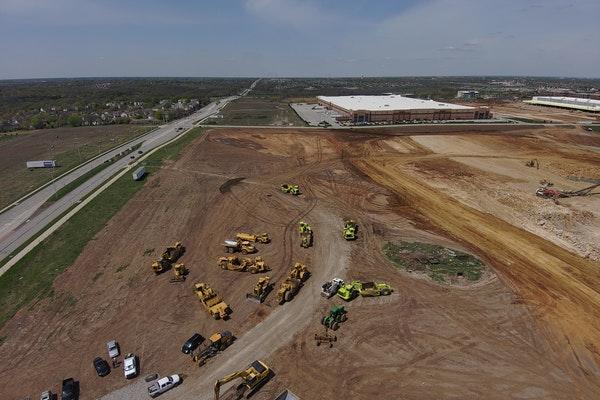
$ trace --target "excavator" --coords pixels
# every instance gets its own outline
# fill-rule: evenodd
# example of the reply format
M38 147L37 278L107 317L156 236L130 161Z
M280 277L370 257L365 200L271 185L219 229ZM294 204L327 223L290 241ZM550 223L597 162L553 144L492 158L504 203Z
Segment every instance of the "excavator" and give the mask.
M215 400L220 400L220 387L225 384L240 377L242 381L236 388L236 399L239 399L245 395L248 397L270 378L271 374L270 368L263 361L256 360L249 365L245 370L238 371L228 375L216 381L214 387ZM247 390L249 394L245 394Z
M593 189L600 187L600 182L591 186L575 191L561 191L563 190L549 188L548 185L544 185L536 190L536 195L540 197L552 199L573 197L590 195Z

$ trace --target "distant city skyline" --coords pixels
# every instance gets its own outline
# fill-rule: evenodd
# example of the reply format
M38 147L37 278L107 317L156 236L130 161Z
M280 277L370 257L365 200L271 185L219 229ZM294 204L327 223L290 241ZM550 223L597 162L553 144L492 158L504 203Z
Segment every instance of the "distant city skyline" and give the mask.
M357 76L506 76L600 77L600 1L594 0L503 0L412 0L392 1L342 0L242 0L220 1L148 0L143 2L127 0L0 0L0 79L92 77L334 77Z

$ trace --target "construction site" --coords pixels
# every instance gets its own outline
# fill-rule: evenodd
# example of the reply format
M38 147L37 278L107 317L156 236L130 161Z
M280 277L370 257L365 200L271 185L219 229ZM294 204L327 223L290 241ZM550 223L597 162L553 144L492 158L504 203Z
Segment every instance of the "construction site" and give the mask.
M56 279L51 296L21 310L0 329L2 398L23 398L23 382L36 394L69 375L79 378L82 399L147 399L148 374L180 374L182 381L160 399L234 399L249 395L255 400L273 400L288 389L299 399L507 399L598 399L600 383L600 135L577 126L506 125L413 126L372 129L245 128L211 127L185 148L179 159L167 161L83 249L76 262ZM118 370L100 379L90 362L112 338L139 356L141 373L136 380L125 381ZM180 346L196 331L206 340L198 348L185 355Z

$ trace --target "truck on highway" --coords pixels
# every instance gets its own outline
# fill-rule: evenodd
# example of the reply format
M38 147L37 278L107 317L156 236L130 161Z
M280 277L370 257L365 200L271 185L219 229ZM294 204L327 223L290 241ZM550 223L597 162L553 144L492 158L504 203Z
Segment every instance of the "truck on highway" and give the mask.
M38 161L28 161L27 160L26 165L28 169L41 168L54 168L59 166L56 161L57 160L40 160Z
M175 386L180 383L181 379L177 373L173 375L164 377L159 379L150 386L148 388L148 394L153 398L171 389Z

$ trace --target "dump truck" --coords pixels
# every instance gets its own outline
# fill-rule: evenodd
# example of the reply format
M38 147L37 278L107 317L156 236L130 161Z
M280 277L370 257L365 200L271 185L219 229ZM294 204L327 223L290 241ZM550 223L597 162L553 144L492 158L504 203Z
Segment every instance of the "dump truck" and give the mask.
M255 234L245 233L241 232L236 234L236 239L240 241L244 241L258 243L266 244L270 242L270 237L268 233Z
M298 196L300 193L299 185L295 184L282 184L280 187L280 188L282 192Z
M254 245L252 245L249 241L237 240L228 239L224 241L225 252L232 253L241 252L244 254L249 254L254 253L257 251Z
M341 286L337 293L339 297L347 301L352 300L360 294L363 297L371 297L389 295L393 290L388 284L375 282L362 282L354 280L350 283L346 283Z
M202 282L197 282L194 286L194 292L210 314L215 319L227 319L232 310L229 307L220 296L217 295L216 291L207 284Z
M232 344L235 339L233 335L230 331L221 331L223 332L218 332L209 337L208 343L201 348L196 351L192 356L192 360L197 363L199 367L204 365L208 359L216 356L220 352L224 350Z
M252 293L246 293L246 299L257 302L262 303L272 288L272 284L270 282L270 276L265 276L259 278L253 289Z
M340 287L344 284L343 280L339 278L335 278L325 283L321 286L321 296L325 297L326 298L330 298L334 296L338 291Z
M152 267L153 270L157 275L171 268L172 264L174 263L182 256L185 251L185 247L180 242L176 242L174 246L168 246L162 254L160 259L153 262Z
M321 323L326 327L334 331L339 328L339 324L347 320L347 312L344 306L335 306L330 309L330 313L322 318Z
M170 280L171 283L184 282L189 271L188 270L183 263L178 263L173 265L173 269L174 275Z
M311 246L312 246L313 238L313 234L311 226L307 223L303 221L300 221L298 226L301 242L301 247L307 248Z
M356 230L357 232L357 227L356 223L352 220L345 220L344 223L343 232L343 236L345 240L355 240L357 237Z
M249 272L254 274L268 271L269 269L262 257L256 257L253 259L249 257L246 257L240 260L240 258L233 256L227 257L219 257L217 261L218 266L223 269L228 270L240 272Z
M215 382L214 389L215 400L219 400L220 396L220 387L224 384L241 377L242 381L236 388L236 398L238 399L244 396L247 398L259 389L271 376L271 369L263 362L258 360L251 363L245 370L237 371L220 379Z

